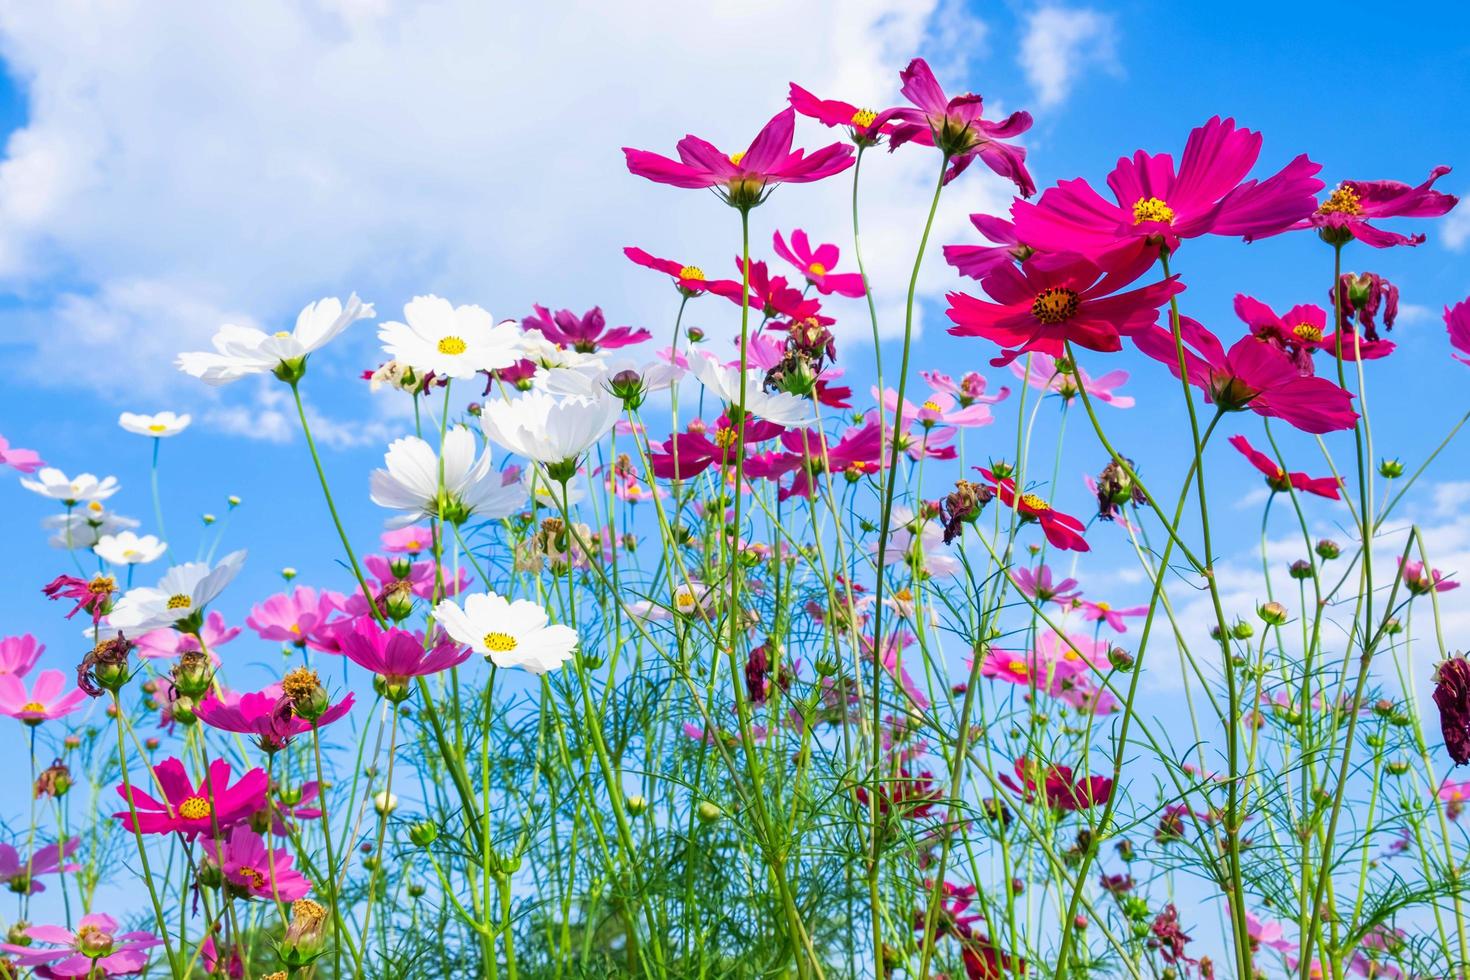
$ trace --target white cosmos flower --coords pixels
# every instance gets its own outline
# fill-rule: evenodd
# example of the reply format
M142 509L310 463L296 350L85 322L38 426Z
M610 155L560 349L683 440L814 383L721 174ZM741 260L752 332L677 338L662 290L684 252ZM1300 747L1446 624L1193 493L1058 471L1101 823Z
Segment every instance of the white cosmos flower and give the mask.
M459 525L473 513L487 519L505 517L519 508L525 499L525 490L517 480L506 484L503 475L492 468L492 455L488 445L476 460L474 434L468 427L457 425L447 431L444 438L443 485L447 496L442 517ZM386 469L375 469L370 478L371 499L382 507L404 512L386 521L389 528L406 527L425 517L439 517L440 461L436 449L419 437L404 437L393 442L385 454Z
M676 615L687 617L695 615L701 608L708 610L712 607L715 597L709 585L691 580L673 588L669 604L656 603L651 600L640 600L627 605L628 614L649 621L660 621L672 619Z
M20 479L23 486L43 496L70 504L105 500L121 489L115 477L109 476L101 480L91 473L83 473L70 479L61 471L53 467L44 467L36 475L36 479Z
M489 312L476 305L454 306L445 299L433 295L416 297L404 306L405 322L389 321L380 326L379 337L387 354L401 365L411 366L420 375L431 371L441 378L472 379L478 371L505 368L522 359L520 328L514 319L495 323Z
M744 403L746 412L759 418L790 427L804 425L816 420L811 400L783 392L771 393L764 390L764 373L757 369L746 370ZM704 354L690 358L690 370L706 388L729 405L739 405L741 401L741 373L738 367L725 367L714 355Z
M586 397L579 396L555 397L543 391L533 391L512 399L487 401L482 409L481 424L487 438L514 453L544 464L559 464L575 459L597 442L614 426L621 411L621 402L605 392Z
M113 565L129 565L150 563L156 560L164 554L167 546L154 535L146 535L140 536L131 531L123 531L116 534L103 534L93 547L97 555Z
M564 625L549 624L546 610L539 604L525 600L508 601L494 592L467 596L463 609L452 600L444 599L434 609L435 621L454 639L471 647L501 667L519 667L541 674L556 668L572 657L578 638L576 631Z
M188 413L180 415L170 411L164 411L152 415L127 412L120 413L119 425L128 432L156 438L170 437L178 434L188 427L192 418Z
M108 511L99 501L93 501L75 510L64 514L49 516L41 520L42 528L58 531L48 540L52 547L71 550L93 548L104 535L140 526L140 521Z
M592 397L612 390L613 378L626 371L635 372L645 392L672 388L684 374L684 369L666 361L638 362L631 358L624 357L601 360L573 367L552 368L537 375L537 386L553 394Z
M134 636L152 629L167 627L200 612L222 592L238 573L247 553L240 549L228 555L212 567L206 562L191 562L169 568L155 587L132 588L121 597L107 617L108 626Z
M268 334L255 328L228 324L221 327L211 339L215 352L188 352L179 354L175 363L183 371L212 385L223 385L247 376L272 372L284 363L301 359L322 347L357 320L374 316L373 306L362 302L354 292L345 305L335 298L324 298L304 308L298 316L294 330Z
M919 569L931 576L955 576L962 568L962 562L944 546L942 529L935 520L923 520L916 535L915 528L920 522L911 508L897 504L892 510L889 542L883 547L883 565L905 562L917 562ZM869 550L876 556L879 544L874 541Z
M531 361L543 370L595 368L604 361L604 352L583 352L555 343L539 331L528 330L523 332L520 342L521 358Z

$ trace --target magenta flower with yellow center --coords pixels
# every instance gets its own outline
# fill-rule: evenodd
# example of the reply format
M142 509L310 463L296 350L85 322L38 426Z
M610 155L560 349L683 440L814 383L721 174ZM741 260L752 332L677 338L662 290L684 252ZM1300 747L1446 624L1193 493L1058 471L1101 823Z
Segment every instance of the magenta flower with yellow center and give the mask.
M178 833L190 841L201 836L212 836L245 821L264 806L268 778L264 768L251 769L231 785L231 765L227 760L217 759L212 762L204 779L196 785L179 759L171 757L153 768L153 775L164 797L161 801L143 790L139 784L119 785L116 792L132 807L114 814L128 831L149 834Z

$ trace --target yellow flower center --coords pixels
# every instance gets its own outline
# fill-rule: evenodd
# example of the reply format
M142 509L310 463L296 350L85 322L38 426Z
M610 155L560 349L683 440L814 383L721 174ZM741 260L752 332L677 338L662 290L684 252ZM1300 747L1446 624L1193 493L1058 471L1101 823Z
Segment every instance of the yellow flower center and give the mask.
M93 514L100 514L104 511L104 507L99 501L92 501L87 504L87 510Z
M739 151L729 155L729 159L732 164L739 166L745 155L745 151Z
M941 411L941 406L933 400L926 400L921 407L924 410L935 412Z
M870 126L876 119L876 112L870 109L863 108L856 110L851 118L851 125L863 128Z
M1049 504L1037 495L1030 493L1022 494L1021 501L1023 506L1036 511L1046 511L1050 509Z
M1079 297L1075 291L1062 287L1049 287L1037 295L1031 307L1032 314L1041 322L1049 325L1061 323L1068 320L1077 313L1079 306Z
M276 332L273 336L277 339L285 339L291 337L291 332L283 330Z
M738 432L731 428L722 428L717 431L714 438L715 443L720 449L725 449L729 448L735 444L738 438Z
M1323 334L1321 329L1311 324L1303 322L1298 324L1292 329L1292 333L1297 337L1302 340L1310 342L1318 342L1322 340Z
M908 602L912 601L913 597L911 590L906 587L900 589L895 593L894 598L900 602Z
M825 276L828 270L826 268L822 263L814 262L809 265L808 271L813 275L818 276Z
M516 649L518 644L516 639L509 634L502 632L490 632L485 635L483 641L485 646L490 650L496 652L508 652Z
M252 888L258 890L263 890L266 886L267 882L265 877L260 872L253 868L247 867L238 868L236 873Z
M1319 208L1317 213L1322 215L1337 213L1349 215L1360 215L1362 211L1358 191L1346 184L1340 184Z
M190 796L181 803L178 808L179 815L185 819L196 820L209 817L212 812L212 808L208 800L201 796Z
M166 608L170 610L187 609L192 605L192 597L185 594L174 594L167 599Z
M45 713L45 706L37 701L32 701L23 705L21 709L22 713Z
M689 280L704 281L706 276L702 269L696 266L683 266L679 272L679 278Z
M687 613L691 611L695 608L696 602L695 598L691 591L684 589L680 589L675 591L674 598L674 603L677 610L683 613Z
M451 335L441 338L437 344L437 349L439 353L452 356L463 354L467 348L466 342L460 337Z
M1106 612L1111 610L1110 604L1106 602L1097 602L1095 605L1099 611Z
M406 548L410 551L422 550L423 545L419 540L412 540L408 542Z
M1008 670L1013 674L1023 678L1027 677L1029 673L1028 665L1025 662L1017 660L1012 660L1007 665Z
M116 589L115 577L110 576L98 575L88 582L88 590L91 595L102 595L109 594Z
M1133 206L1133 213L1135 225L1148 221L1153 222L1172 222L1176 212L1163 201L1155 197L1147 197L1136 201Z
M135 558L140 556L140 552L134 549L125 549L123 552L123 558L128 559Z
M149 432L160 433L167 431L167 426L161 423L153 423L147 427Z
M294 623L289 626L289 632L295 635L300 636L302 633L301 627L297 624Z
M1063 659L1070 662L1074 662L1081 659L1081 653L1074 648L1068 648L1063 654Z

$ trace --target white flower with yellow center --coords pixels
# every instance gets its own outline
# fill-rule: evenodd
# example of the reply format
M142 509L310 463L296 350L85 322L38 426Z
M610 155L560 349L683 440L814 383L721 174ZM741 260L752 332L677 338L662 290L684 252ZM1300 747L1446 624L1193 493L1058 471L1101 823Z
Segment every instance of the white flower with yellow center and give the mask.
M812 400L783 392L768 392L764 390L765 373L757 368L745 371L745 378L743 403L746 412L758 418L790 427L801 426L816 420ZM712 355L705 354L689 358L690 370L709 391L728 404L737 406L742 403L741 373L738 367L727 367Z
M475 435L465 426L453 426L445 433L442 480L444 496L440 498L440 456L429 443L417 437L402 438L393 442L385 455L386 469L375 470L370 476L370 496L375 504L404 513L387 520L387 526L393 528L409 526L425 517L442 517L458 525L473 514L485 518L503 518L520 508L525 498L525 491L518 481L507 484L503 475L492 467L492 455L489 446L476 458Z
M555 465L573 461L603 437L615 424L621 410L621 402L605 392L587 396L555 397L543 391L532 391L512 399L488 401L482 408L481 425L487 438L510 451L526 458L545 464Z
M66 513L43 518L41 522L43 528L57 531L48 541L52 547L70 550L92 548L106 535L138 527L140 521L108 511L100 501L92 501Z
M187 413L182 415L169 411L163 411L152 415L127 412L120 413L119 424L126 431L155 438L162 438L174 436L185 430L191 422L191 416Z
M108 628L120 630L134 636L149 630L171 626L198 614L223 591L238 573L246 557L246 552L242 550L229 554L214 566L204 562L191 562L171 567L154 587L142 587L131 589L120 598L106 620Z
M572 657L578 638L576 631L562 624L549 624L547 612L540 604L525 600L510 601L494 593L468 595L462 608L452 600L444 599L434 609L435 620L451 637L487 657L497 666L508 668L519 667L540 675L555 669Z
M94 552L105 561L115 565L130 565L151 563L163 555L167 549L167 545L153 535L140 536L131 531L123 531L119 533L102 535L93 548Z
M379 338L389 357L400 364L411 366L420 376L431 371L440 378L470 379L479 372L505 368L522 359L522 332L514 319L495 323L489 312L476 305L454 306L445 299L433 295L416 297L404 306L405 322L390 321L380 325Z
M344 304L335 298L324 298L304 308L298 316L294 330L268 334L256 328L229 324L222 326L212 338L214 352L187 352L179 354L175 363L182 371L211 385L220 386L247 376L274 372L293 364L299 367L303 359L329 342L355 321L375 316L374 306L362 302L354 292Z
M20 482L24 487L45 497L71 505L106 500L121 488L115 477L109 476L100 480L92 473L82 473L71 479L55 467L45 467L38 471L35 479L22 478Z

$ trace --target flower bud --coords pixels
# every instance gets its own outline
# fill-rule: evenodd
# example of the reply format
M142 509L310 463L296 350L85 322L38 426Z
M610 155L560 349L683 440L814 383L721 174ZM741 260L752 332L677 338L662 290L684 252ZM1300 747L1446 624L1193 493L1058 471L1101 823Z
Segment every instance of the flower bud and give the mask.
M720 806L711 801L705 800L698 805L696 813L698 818L702 823L711 824L719 820L723 815L723 811Z
M386 816L394 811L398 808L398 799L395 795L386 791L382 791L375 795L373 799L375 811L381 816Z
M1310 562L1300 559L1293 562L1289 567L1289 574L1291 578L1298 580L1305 580L1313 578L1313 570Z
M1401 477L1404 472L1404 467L1401 461L1396 459L1381 459L1378 470L1380 475L1388 479L1395 479Z
M280 574L285 581L289 582L297 576L298 572L294 567L287 566L280 570Z
M201 861L197 870L196 879L200 886L210 888L218 888L224 879L219 865L211 858L206 857Z
M1396 617L1391 617L1385 621L1383 628L1386 634L1395 635L1402 633L1404 628L1402 622Z
M645 796L635 794L627 797L626 802L627 811L634 816L639 816L647 810L648 806L648 801Z
M406 676L375 675L373 682L374 691L386 700L396 705L401 703L411 695L412 689Z
M415 899L423 897L426 892L426 888L421 882L413 881L408 884L407 889L409 896Z
M426 820L412 825L409 830L409 838L414 845L420 847L428 847L439 837L439 828L434 822Z
M478 402L470 402L466 407L467 414L476 418L481 417L483 410L483 406Z
M1397 776L1401 776L1408 772L1409 766L1408 762L1403 760L1393 760L1386 764L1387 771L1392 775Z
M178 663L172 668L170 673L173 686L179 695L196 699L202 696L209 690L212 678L208 659L202 651L192 650L183 652Z
M145 740L144 745L148 751L155 751L160 747L161 743L159 739L155 737L150 737Z
M1238 620L1231 626L1231 633L1234 638L1238 640L1249 640L1254 634L1254 627L1248 622L1244 620Z
M242 502L241 498L236 495L231 495L227 497L227 504L232 508L240 506Z
M636 370L626 369L615 373L609 380L609 384L612 394L623 402L625 408L629 410L636 410L642 405L646 397L647 389L642 378Z
M1433 699L1439 711L1442 731L1446 748L1456 765L1470 764L1470 661L1464 653L1455 653L1437 665L1433 677L1435 687Z
M297 969L308 965L324 952L328 913L325 907L310 899L302 898L293 902L290 922L286 928L282 944L278 951L282 960L290 967Z
M1341 555L1341 547L1334 541L1325 538L1318 541L1315 547L1315 551L1318 556L1325 560L1330 560L1335 559Z
M33 942L27 933L30 924L23 920L17 920L9 929L7 935L7 940L12 944L20 946L28 946Z
M1002 460L991 461L990 469L998 479L1006 479L1014 476L1014 468L1009 462Z
M205 513L201 515L201 521L205 526L209 526L215 523L217 520L216 516L210 513Z
M33 798L38 799L42 797L59 798L65 795L72 784L71 775L68 767L58 758L39 775L34 785Z
M1280 626L1286 623L1289 615L1287 608L1279 602L1272 601L1259 606L1257 611L1260 618L1267 624L1273 626Z
M1111 646L1108 651L1108 660L1112 667L1121 672L1127 672L1132 670L1135 664L1135 658L1126 650Z
M412 571L413 563L410 557L402 555L395 555L389 559L389 569L395 580L402 581L409 579Z
M705 333L700 327L692 326L686 330L686 336L691 343L699 343L703 341L705 337Z
M192 697L180 695L170 704L170 715L175 722L188 726L194 724L197 719L196 713L197 701Z

